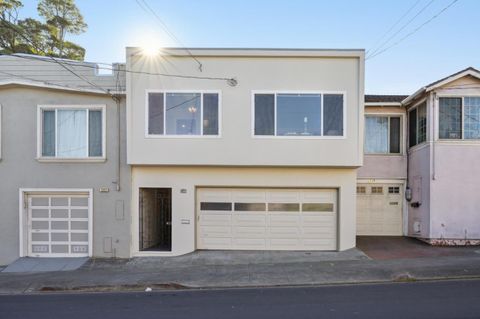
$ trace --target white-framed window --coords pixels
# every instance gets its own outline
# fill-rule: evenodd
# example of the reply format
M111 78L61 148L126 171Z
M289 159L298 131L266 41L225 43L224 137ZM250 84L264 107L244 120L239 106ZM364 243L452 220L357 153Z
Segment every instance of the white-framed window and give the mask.
M158 91L148 90L146 94L146 137L178 136L191 137L197 136L212 137L220 136L220 92L216 91Z
M427 129L427 119L426 100L408 111L408 120L409 142L409 148L422 143L426 141Z
M439 97L439 139L480 139L480 97L472 97Z
M365 118L365 137L364 150L365 154L401 154L401 142L402 130L401 115L367 115Z
M334 93L318 92L309 92L291 93L287 92L253 92L253 130L252 134L256 137L321 137L332 138L345 137L345 93L333 92Z
M40 105L38 108L38 158L43 159L105 159L105 129L106 124L105 111L105 105Z

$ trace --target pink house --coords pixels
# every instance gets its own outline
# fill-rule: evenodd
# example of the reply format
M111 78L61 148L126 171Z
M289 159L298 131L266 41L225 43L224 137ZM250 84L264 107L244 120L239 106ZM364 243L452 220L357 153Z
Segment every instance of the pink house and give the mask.
M480 71L473 68L468 68L423 87L410 96L365 96L365 147L364 166L358 170L357 205L357 235L404 235L418 238L432 244L455 245L480 244L480 197L477 193L480 188L480 116Z

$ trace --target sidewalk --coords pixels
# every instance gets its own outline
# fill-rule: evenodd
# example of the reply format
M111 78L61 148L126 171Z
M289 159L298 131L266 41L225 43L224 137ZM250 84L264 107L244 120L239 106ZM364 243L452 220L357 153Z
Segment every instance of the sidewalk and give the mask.
M463 278L480 277L480 248L470 247L467 254L416 258L371 259L358 249L353 249L343 252L282 252L200 251L177 257L135 258L126 260L92 259L79 269L74 271L35 273L0 273L0 293L5 294L31 293L45 291L66 291L142 290L149 286L154 289L240 287L337 284Z

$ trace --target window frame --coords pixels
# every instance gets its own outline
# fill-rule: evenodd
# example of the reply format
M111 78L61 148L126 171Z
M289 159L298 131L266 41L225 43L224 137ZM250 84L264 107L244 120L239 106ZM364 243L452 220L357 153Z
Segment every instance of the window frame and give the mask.
M176 138L185 139L200 139L204 138L209 139L222 138L222 97L221 90L198 90L194 89L190 90L182 90L174 89L170 90L166 89L146 89L145 92L145 114L144 137L150 139L167 139L171 138L176 139ZM201 96L200 102L201 108L201 124L200 129L201 134L197 135L166 135L166 95L169 93L183 93L200 94ZM218 94L218 135L203 135L203 94ZM160 93L164 94L164 134L149 134L149 93Z
M47 105L37 105L37 161L52 162L102 162L106 161L106 104L51 104ZM43 134L43 110L51 111L55 111L55 141L57 140L57 129L56 125L57 117L57 110L90 110L101 111L102 117L102 156L71 157L43 156L42 152ZM87 112L86 120L87 124L86 136L87 140L87 146L88 148L89 131L88 127L89 123L89 117ZM57 147L56 142L55 143L55 153L57 153Z
M407 118L406 116L407 122L407 132L405 136L407 137L406 140L406 146L409 150L417 147L420 145L426 144L429 140L429 117L428 102L426 97L415 104L407 110ZM425 141L424 141L420 143L418 142L419 138L419 128L418 124L419 122L418 109L424 102L425 104L426 127ZM416 115L416 119L415 123L416 129L416 141L415 145L410 146L410 113L414 110L416 110L417 114Z
M251 122L251 138L258 139L308 139L306 140L314 139L335 140L347 138L347 114L346 110L347 100L347 95L346 91L310 91L300 90L302 91L294 90L251 90L251 106L250 110ZM321 126L320 126L322 135L316 136L294 136L276 135L277 131L277 96L282 94L317 94L321 95ZM324 121L324 95L335 94L343 96L343 135L339 136L331 136L323 135ZM255 94L274 94L274 131L275 135L255 135Z
M385 117L388 119L387 146L388 152L384 153L366 153L364 148L364 155L368 156L372 155L373 156L381 155L382 156L399 156L404 154L404 138L403 133L405 130L405 118L404 114L399 113L390 113L364 113L364 121L366 122L366 117ZM390 153L390 118L400 118L400 130L399 135L400 139L399 143L400 149L398 153ZM366 125L364 125L365 135L366 138ZM365 146L365 139L363 142Z
M474 138L470 139L465 137L465 97L472 98L476 98L474 97L480 98L480 94L476 94L457 94L459 95L451 94L437 94L437 98L435 102L436 106L438 110L435 117L436 123L436 128L435 137L438 141L450 143L462 142L465 143L471 142L478 143L480 142L480 138ZM452 139L440 138L440 98L457 98L461 99L461 110L462 114L461 119L461 138L457 139Z

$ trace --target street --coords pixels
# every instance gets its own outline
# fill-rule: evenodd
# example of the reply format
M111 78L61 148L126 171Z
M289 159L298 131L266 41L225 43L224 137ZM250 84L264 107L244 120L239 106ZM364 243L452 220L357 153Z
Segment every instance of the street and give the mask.
M100 318L104 319L137 318L260 318L436 318L480 318L480 280L454 281L357 285L349 286L298 287L207 290L192 290L147 292L93 293L75 294L71 293L55 294L11 295L0 296L0 315L1 319L19 318L23 319L36 318Z

